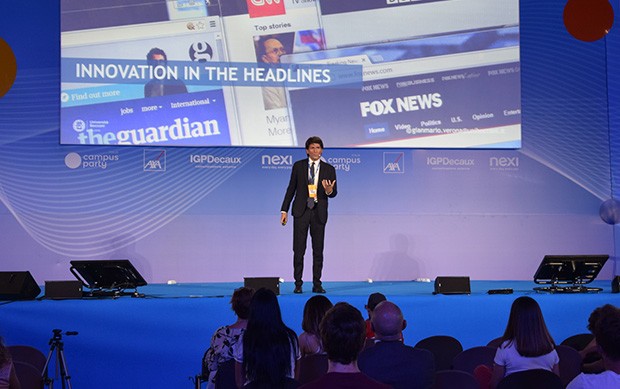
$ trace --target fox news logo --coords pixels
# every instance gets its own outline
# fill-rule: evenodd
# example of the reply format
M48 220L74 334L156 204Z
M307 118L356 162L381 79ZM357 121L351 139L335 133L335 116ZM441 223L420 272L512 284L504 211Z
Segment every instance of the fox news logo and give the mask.
M383 172L386 174L402 174L405 172L404 159L404 152L383 152Z
M143 170L149 172L164 172L166 169L166 150L144 150L143 163Z
M255 18L268 16L281 15L285 14L284 0L246 0L248 8L248 11L250 18Z

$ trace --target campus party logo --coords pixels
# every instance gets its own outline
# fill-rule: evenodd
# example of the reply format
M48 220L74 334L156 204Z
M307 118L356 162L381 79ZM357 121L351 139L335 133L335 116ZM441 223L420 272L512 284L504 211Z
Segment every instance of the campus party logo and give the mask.
M143 170L146 172L166 172L166 150L144 150L143 161Z
M106 169L110 163L115 162L119 160L119 156L116 154L87 154L81 155L75 152L71 152L66 155L64 161L66 166L71 169L76 169L80 168L85 169Z
M261 168L266 169L289 169L292 167L293 163L292 159L292 155L262 155L261 160Z
M281 15L285 14L284 0L246 0L248 8L248 11L250 18L264 17L267 16Z
M386 174L402 174L405 172L404 157L404 152L383 152L383 172Z

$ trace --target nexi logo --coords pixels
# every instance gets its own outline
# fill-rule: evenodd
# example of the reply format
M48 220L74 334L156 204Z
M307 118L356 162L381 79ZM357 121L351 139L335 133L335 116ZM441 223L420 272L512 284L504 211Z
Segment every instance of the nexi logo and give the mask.
M166 172L166 150L144 150L144 155L143 170L149 172Z
M493 170L518 170L519 166L519 157L518 156L514 157L493 157L489 158L489 167Z
M383 172L387 174L398 173L402 174L405 170L404 161L404 152L384 152L383 157Z
M261 158L261 162L262 168L271 169L287 168L291 167L293 163L292 159L292 155L263 155Z
M284 0L246 0L248 8L248 11L250 18L264 17L266 16L281 15L285 14Z

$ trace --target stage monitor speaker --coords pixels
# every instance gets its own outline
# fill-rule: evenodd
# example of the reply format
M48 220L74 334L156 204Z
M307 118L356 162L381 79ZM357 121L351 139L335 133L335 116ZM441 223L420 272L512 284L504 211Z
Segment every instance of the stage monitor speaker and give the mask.
M68 281L45 281L45 298L50 299L81 299L83 296L83 286L81 281L75 280L70 280Z
M261 288L265 288L272 291L277 295L281 294L280 293L280 282L279 277L244 277L244 286L252 289L257 290Z
M0 272L0 300L31 300L36 298L40 294L41 290L37 284L29 271L16 271L12 272Z
M471 294L470 285L470 280L469 276L438 276L435 280L434 286L434 290L433 294Z
M612 280L611 285L612 293L619 293L620 291L620 276L615 276Z

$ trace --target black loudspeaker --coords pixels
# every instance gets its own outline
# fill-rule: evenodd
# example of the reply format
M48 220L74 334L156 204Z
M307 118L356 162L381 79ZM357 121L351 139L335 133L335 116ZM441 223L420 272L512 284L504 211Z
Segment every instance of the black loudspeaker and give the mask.
M619 293L620 291L620 276L617 276L613 278L611 284L612 293Z
M29 271L17 271L15 272L0 272L0 300L31 300L36 298L40 294L41 290L37 284Z
M278 277L253 277L255 278L248 277L244 277L244 286L248 288L253 288L251 289L257 290L261 288L265 288L273 291L276 295L280 295L280 287L279 289L280 282Z
M83 296L83 286L81 282L76 280L72 280L70 281L45 281L45 298L50 299L81 299Z
M467 276L438 276L435 280L434 286L434 290L433 294L471 294L470 285L470 278Z

